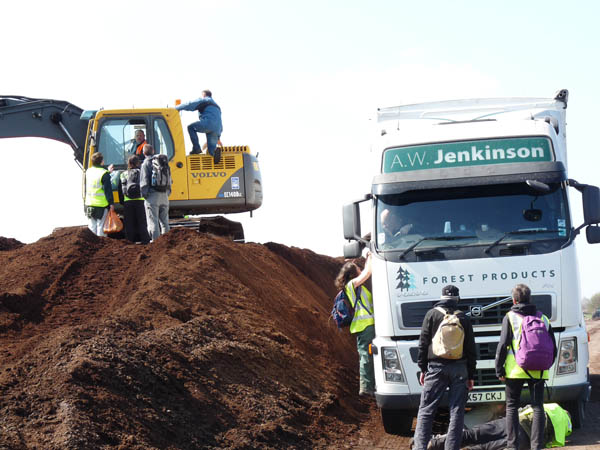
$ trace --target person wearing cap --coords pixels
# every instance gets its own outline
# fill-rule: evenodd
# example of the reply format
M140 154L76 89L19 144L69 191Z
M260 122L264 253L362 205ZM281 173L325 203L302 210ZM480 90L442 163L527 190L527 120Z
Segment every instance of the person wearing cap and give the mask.
M446 442L446 449L460 450L461 444L465 408L468 390L473 389L476 363L476 353L473 329L469 318L457 310L459 298L459 289L453 285L443 287L441 299L426 314L423 321L419 342L418 353L418 365L421 370L419 381L423 386L414 437L414 450L426 450L431 437L433 421L440 401L447 388L449 388L448 398L450 417ZM434 353L433 342L437 331L447 315L455 315L459 322L464 334L462 349L458 355L452 355L452 359L438 356Z
M209 90L203 90L200 98L195 100L176 106L176 110L198 111L200 120L189 125L188 130L193 147L190 154L197 154L201 152L201 148L198 139L197 133L205 133L206 135L208 153L214 158L214 163L219 164L221 157L221 149L218 145L223 129L221 115L221 110L219 106L212 98L212 92Z

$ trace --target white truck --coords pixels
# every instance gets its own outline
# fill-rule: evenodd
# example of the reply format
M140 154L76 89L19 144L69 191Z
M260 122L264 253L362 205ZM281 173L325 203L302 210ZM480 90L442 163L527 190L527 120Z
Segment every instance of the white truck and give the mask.
M419 406L421 390L417 360L418 339L424 315L439 299L443 286L453 284L460 288L459 308L470 314L476 338L477 364L474 389L469 394L467 407L505 401L504 384L495 376L494 361L503 317L512 305L509 292L519 282L531 287L533 302L550 318L560 352L551 370L546 395L569 408L575 426L581 426L590 392L588 368L588 337L583 320L575 239L584 226L588 243L600 243L600 189L568 178L565 121L568 91L560 90L554 98L473 99L429 103L379 109L377 147L381 152L381 171L373 178L371 194L343 207L344 238L350 240L344 247L345 258L358 257L366 245L374 255L372 276L376 335L372 345L375 366L376 398L385 430L391 434L408 432ZM569 186L582 193L584 223L576 227L572 224ZM361 202L371 202L372 238L361 238ZM523 389L522 402L528 402L528 389Z

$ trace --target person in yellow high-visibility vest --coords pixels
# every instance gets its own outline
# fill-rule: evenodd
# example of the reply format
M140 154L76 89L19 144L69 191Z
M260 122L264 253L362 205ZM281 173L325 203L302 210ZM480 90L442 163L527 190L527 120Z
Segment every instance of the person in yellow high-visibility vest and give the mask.
M468 446L468 450L503 450L507 448L506 418L501 418L463 429L462 436L462 446ZM543 442L546 448L565 446L565 438L572 433L572 423L568 412L556 403L548 403L543 405L546 421L548 425L545 429ZM519 409L519 431L518 450L530 450L530 436L532 427L533 411L531 404ZM447 434L435 436L429 443L427 450L444 450Z
M528 382L531 398L530 402L533 410L533 418L531 432L531 450L539 450L544 447L544 427L545 423L543 405L544 383L549 377L548 369L544 371L534 370L525 370L518 365L516 359L516 353L519 349L521 334L521 325L525 316L535 316L537 312L536 305L530 302L531 294L530 288L524 284L517 284L512 291L513 306L503 319L500 339L497 349L495 363L496 374L501 381L505 382L506 402L506 409L507 449L518 450L519 434L519 421L518 412L523 384ZM550 335L554 349L554 359L556 358L557 350L554 334L549 320L544 314L540 315Z
M86 189L85 200L85 212L88 219L88 228L95 234L99 236L106 236L103 230L105 220L107 216L109 209L114 209L114 202L111 181L109 171L101 167L104 161L102 153L94 153L91 158L92 166L87 169L85 173L85 185Z
M355 310L354 316L349 331L356 336L357 346L359 357L359 371L360 379L359 396L373 396L375 388L373 357L369 353L369 346L375 337L374 314L372 294L365 284L371 277L371 256L370 252L367 256L363 271L352 261L345 263L335 281L336 287L340 290L344 289L347 296Z
M140 180L141 182L140 159L135 155L131 155L128 160L128 170L121 172L119 176L118 189L119 200L124 209L124 225L126 238L132 242L140 242L144 244L150 243L150 238L147 228L147 223L144 199L141 194ZM129 193L131 197L126 194Z

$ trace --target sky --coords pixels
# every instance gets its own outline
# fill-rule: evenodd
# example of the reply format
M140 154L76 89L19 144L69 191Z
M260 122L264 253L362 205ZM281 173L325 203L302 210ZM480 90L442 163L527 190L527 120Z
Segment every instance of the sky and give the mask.
M2 55L0 70L0 94L66 100L84 109L173 106L176 99L189 100L199 97L201 89L210 89L223 111L224 145L249 145L260 161L264 194L264 205L255 212L229 216L243 223L247 240L262 243L272 241L334 256L343 254L341 206L367 194L380 158L373 149L373 120L377 108L417 102L480 97L551 97L558 89L569 88L570 98L567 114L569 176L580 182L599 185L600 152L595 122L600 101L598 52L600 41L600 3L592 1L566 2L549 0L491 2L471 1L285 1L267 0L171 1L21 1L0 4ZM0 182L3 200L0 235L29 243L51 233L54 228L85 223L81 194L81 173L68 146L51 140L32 139L0 139L0 157L5 166ZM595 267L600 246L588 245L583 234L577 238L583 293L587 298L600 291L600 281ZM572 191L573 219L579 225L582 215L579 194ZM184 124L195 120L194 113L183 113Z

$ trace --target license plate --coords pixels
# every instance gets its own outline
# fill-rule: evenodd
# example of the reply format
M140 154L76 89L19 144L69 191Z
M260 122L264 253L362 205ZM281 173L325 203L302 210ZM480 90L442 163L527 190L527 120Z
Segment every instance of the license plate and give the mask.
M471 403L488 402L505 401L505 391L480 392L472 391L468 393L468 402Z

